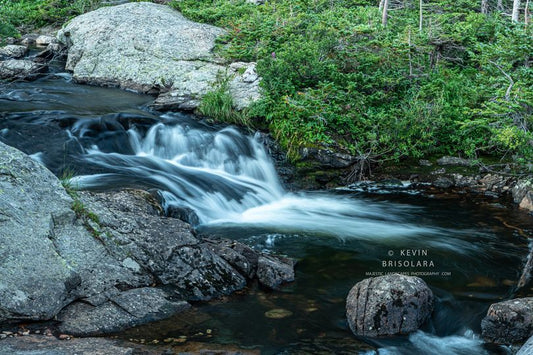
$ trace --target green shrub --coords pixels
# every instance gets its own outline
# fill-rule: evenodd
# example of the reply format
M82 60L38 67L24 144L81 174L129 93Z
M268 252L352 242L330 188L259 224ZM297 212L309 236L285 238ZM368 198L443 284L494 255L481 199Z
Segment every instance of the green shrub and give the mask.
M250 126L251 124L245 111L237 111L234 107L232 95L229 93L228 78L219 78L213 90L205 94L202 98L202 100L198 108L199 113L213 119L218 122L222 122L240 125L243 126Z

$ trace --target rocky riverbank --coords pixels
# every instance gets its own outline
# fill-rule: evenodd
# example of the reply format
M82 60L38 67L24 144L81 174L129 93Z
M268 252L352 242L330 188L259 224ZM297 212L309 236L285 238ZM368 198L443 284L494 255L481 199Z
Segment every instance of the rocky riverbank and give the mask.
M267 288L279 288L282 283L294 280L293 261L259 253L239 243L210 238L206 240L196 236L190 225L177 219L162 216L162 208L148 192L133 190L101 193L71 192L70 196L55 176L43 166L18 150L0 143L0 226L2 241L0 248L0 324L57 319L59 332L82 336L104 334L164 318L188 308L190 301L208 301L244 288L248 280L256 278Z

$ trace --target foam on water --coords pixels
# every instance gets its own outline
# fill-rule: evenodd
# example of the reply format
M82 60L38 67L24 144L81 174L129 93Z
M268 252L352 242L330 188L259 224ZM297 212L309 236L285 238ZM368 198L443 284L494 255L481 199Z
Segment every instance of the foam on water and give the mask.
M234 128L227 128L217 131L192 127L187 124L157 123L144 134L133 128L128 131L129 142L134 154L124 154L104 151L96 144L86 151L84 158L86 162L103 168L110 173L74 177L72 184L81 188L95 188L106 186L138 183L161 190L165 206L180 206L194 209L202 225L245 226L265 227L280 232L293 232L364 238L388 237L406 237L435 231L427 227L405 223L405 215L412 211L413 207L391 204L383 204L323 193L319 194L305 193L288 193L283 189L270 158L257 138L243 135ZM80 121L73 129L78 137L83 138L90 130L84 121Z

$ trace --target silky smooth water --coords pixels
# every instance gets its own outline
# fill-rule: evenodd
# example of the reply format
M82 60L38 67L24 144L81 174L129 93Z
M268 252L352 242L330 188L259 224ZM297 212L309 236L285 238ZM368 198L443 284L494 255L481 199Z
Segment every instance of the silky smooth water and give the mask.
M528 237L532 234L531 216L481 196L431 195L407 188L365 191L358 188L315 192L287 192L280 182L259 135L246 135L232 127L209 125L190 115L152 112L143 107L151 98L119 90L82 86L71 83L68 74L58 73L32 83L15 83L0 87L0 140L19 148L46 165L59 176L74 174L70 184L81 189L106 189L133 187L158 190L165 208L184 207L193 210L198 217L197 232L240 240L262 251L283 254L298 260L295 282L276 292L266 291L251 283L246 291L217 302L197 305L193 310L170 319L124 332L120 336L146 342L179 339L177 349L225 344L259 350L264 353L371 353L379 349L379 354L457 354L506 353L504 348L485 344L479 338L479 324L490 303L513 296L516 282L528 250ZM352 286L363 278L392 272L401 272L423 277L437 296L436 309L431 319L420 331L409 336L384 339L355 338L347 328L344 312L345 297ZM272 310L281 309L285 317L278 319L271 318ZM521 294L531 294L531 290L523 290Z

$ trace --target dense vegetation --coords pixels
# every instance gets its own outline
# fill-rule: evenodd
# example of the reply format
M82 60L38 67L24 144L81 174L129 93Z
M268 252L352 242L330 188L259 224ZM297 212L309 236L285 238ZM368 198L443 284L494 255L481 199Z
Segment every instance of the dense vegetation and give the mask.
M259 74L263 77L264 98L251 112L256 116L265 118L271 130L284 146L295 156L302 145L325 145L347 151L361 157L383 159L415 158L438 154L452 154L473 157L493 155L530 163L533 159L533 71L531 64L533 50L532 31L522 23L512 23L510 18L497 11L481 15L478 1L431 1L423 6L422 32L419 28L418 2L407 1L391 6L387 28L383 27L377 1L313 0L269 1L258 7L243 1L211 0L184 0L174 3L175 7L194 20L215 24L230 29L219 50L226 56L235 60L257 61Z
M101 0L0 0L0 38L10 36L16 37L20 36L20 32L50 25L60 26L69 19L75 16L94 9L101 5Z
M523 12L519 23L514 23L505 13L510 9L496 10L496 4L489 1L489 13L480 13L480 0L442 0L424 1L421 31L419 19L419 2L410 0L391 2L387 25L383 26L378 1L336 0L270 0L259 6L240 0L181 0L170 3L190 19L228 28L228 34L220 41L218 51L230 60L257 61L258 72L263 78L264 98L247 113L248 118L238 120L261 126L266 124L294 159L302 146L325 146L367 159L379 160L417 158L447 154L474 157L492 156L521 164L533 162L533 75L532 60L533 46L531 26L524 25ZM15 1L0 0L1 33L29 22L39 26L84 11L79 4L88 8L95 5L88 0L67 1L63 0ZM236 121L227 108L228 97L220 90L208 97L203 107L216 115L218 102L224 119ZM47 16L20 18L15 10L24 6L37 8ZM502 4L510 7L512 2L508 0ZM47 11L53 3L55 11Z

